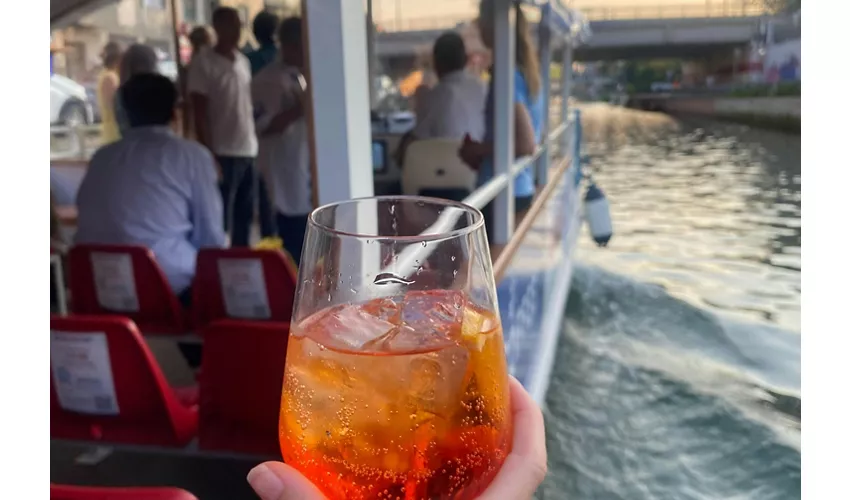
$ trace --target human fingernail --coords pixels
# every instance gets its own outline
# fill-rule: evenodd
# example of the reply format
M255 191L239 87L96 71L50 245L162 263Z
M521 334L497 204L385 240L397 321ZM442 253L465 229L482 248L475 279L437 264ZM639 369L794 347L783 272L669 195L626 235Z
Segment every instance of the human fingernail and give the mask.
M275 500L280 498L285 486L280 479L265 465L261 464L251 470L247 476L247 480L252 487L261 499L266 500Z

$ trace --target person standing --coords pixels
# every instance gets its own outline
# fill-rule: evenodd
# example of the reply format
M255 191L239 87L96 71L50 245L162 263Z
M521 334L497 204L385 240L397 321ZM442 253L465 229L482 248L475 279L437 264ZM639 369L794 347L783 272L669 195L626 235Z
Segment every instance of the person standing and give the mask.
M180 80L181 84L180 92L184 100L184 114L183 118L187 137L195 138L196 136L194 121L194 111L192 107L191 101L188 97L188 76L191 72L190 69L196 59L196 55L210 46L212 42L212 37L208 28L202 25L192 29L188 36L191 47L191 54L189 62L184 66L180 68L181 76Z
M534 154L542 135L544 102L542 97L540 67L530 33L530 25L519 5L515 5L516 25L516 38L513 109L515 157L520 158ZM491 77L485 111L485 136L483 141L478 141L469 136L465 137L459 155L470 167L478 171L478 186L486 184L494 175L493 169L494 113L493 109L494 97L493 80ZM515 224L520 222L532 204L536 191L534 175L530 165L514 178ZM486 47L492 50L494 46L495 30L492 21L494 5L492 0L481 0L478 24L482 41ZM492 202L482 209L488 232L491 230L492 210Z
M396 153L396 163L403 166L407 147L414 141L441 138L461 140L468 134L473 140L479 141L483 139L485 131L484 117L487 92L482 80L466 70L468 59L464 42L460 34L452 31L442 34L436 41L433 48L433 66L440 81L429 91L427 105L418 113L416 127L402 138Z
M122 86L134 76L139 74L154 73L159 73L158 64L159 60L155 52L151 47L141 44L133 44L124 53L121 61L119 74L120 78L120 85ZM115 94L114 107L115 119L122 137L128 131L130 127L123 100L121 87L119 87Z
M246 54L251 65L252 76L256 76L258 72L276 59L278 52L274 39L280 20L276 15L268 11L263 11L255 16L253 23L253 33L255 38L260 45L258 49L251 51ZM274 213L267 184L267 172L260 167L258 191L258 202L261 237L266 238L277 236Z
M256 111L256 124L260 140L259 169L267 175L272 187L273 202L277 212L277 227L285 248L298 264L300 260L308 216L312 212L310 158L306 121L304 117L304 101L306 93L306 84L303 76L304 58L301 35L302 27L300 17L291 17L281 22L278 31L280 50L278 57L259 72L252 83L252 94Z
M211 18L216 35L216 44L194 56L189 71L188 86L193 113L197 139L213 153L221 169L222 174L221 189L224 206L225 229L231 233L232 247L248 246L254 207L256 176L254 168L258 147L255 131L251 98L251 71L247 57L237 49L241 34L241 22L237 10L229 7L218 7Z
M268 11L262 11L255 16L252 27L254 36L259 45L257 49L250 51L246 54L251 65L252 75L255 75L268 64L275 60L278 51L274 41L275 31L278 29L279 19L276 15Z
M210 46L212 42L212 38L208 29L206 26L197 26L190 32L188 36L192 49L192 57L203 49L204 49Z
M122 50L118 42L108 42L104 48L102 54L103 67L99 74L96 89L96 94L101 117L101 144L105 145L116 141L121 137L115 114L114 104L115 100L115 95L120 84L118 69L122 58Z

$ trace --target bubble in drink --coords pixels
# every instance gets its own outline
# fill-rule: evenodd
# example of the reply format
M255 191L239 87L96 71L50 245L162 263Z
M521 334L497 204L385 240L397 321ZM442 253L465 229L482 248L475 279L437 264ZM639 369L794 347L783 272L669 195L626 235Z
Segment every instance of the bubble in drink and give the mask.
M471 304L467 296L457 291L436 290L332 307L314 314L293 327L289 343L281 407L280 438L284 460L310 478L331 499L474 499L489 484L509 452L511 433L508 380L501 329L497 316Z

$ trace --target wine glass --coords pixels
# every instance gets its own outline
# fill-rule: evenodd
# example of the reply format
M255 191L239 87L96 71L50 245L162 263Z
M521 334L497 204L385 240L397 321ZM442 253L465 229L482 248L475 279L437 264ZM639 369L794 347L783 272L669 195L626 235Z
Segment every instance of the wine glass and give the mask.
M282 391L279 437L284 460L316 484L331 499L391 499L474 498L490 483L510 450L512 431L507 367L489 249L481 212L462 203L432 198L399 196L356 199L319 207L310 216L301 260Z

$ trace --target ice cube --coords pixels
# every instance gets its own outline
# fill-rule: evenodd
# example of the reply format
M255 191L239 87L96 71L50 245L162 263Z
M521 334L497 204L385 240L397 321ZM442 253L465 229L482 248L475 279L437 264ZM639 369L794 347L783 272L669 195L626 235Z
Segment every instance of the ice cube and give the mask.
M457 340L461 335L465 299L461 292L446 290L439 291L424 291L410 292L404 296L401 313L401 320L403 324L408 326L418 333L425 345L431 343L435 346L443 345L446 340Z
M409 363L408 377L411 401L417 408L444 418L450 418L456 409L459 408L470 356L468 350L462 346L454 344L436 351L419 355Z
M391 322L395 324L399 324L401 311L400 298L385 297L372 300L362 305L362 310L367 313L381 319L382 320Z
M382 337L394 330L396 326L393 322L387 321L364 310L362 306L352 305L345 305L327 313L325 317L321 319L319 324L310 325L321 332L321 335L326 342L321 342L329 347L338 347L344 349L352 349L359 350L366 344Z

